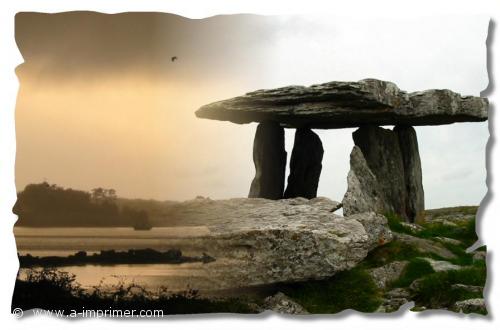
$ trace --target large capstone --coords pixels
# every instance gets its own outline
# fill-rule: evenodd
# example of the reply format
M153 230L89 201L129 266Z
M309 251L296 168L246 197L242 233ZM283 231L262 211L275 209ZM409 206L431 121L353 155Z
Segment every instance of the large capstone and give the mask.
M350 156L350 168L347 179L348 184L348 188L345 194L342 202L344 215L349 216L354 214L372 211L378 213L384 213L385 209L382 192L376 177L370 169L366 161L360 148L355 145Z
M217 261L201 265L195 272L210 289L237 287L328 278L337 273L354 267L365 259L369 251L392 240L392 234L388 227L386 217L372 213L362 213L347 217L342 217L331 212L339 207L339 203L320 197L312 199L301 198L274 200L255 198L239 198L224 200L213 200L202 198L181 203L176 206L175 217L184 223L204 223L205 227L199 229L200 234L190 238L167 240L165 248L172 244L183 251L189 251L193 254L207 253ZM196 288L201 286L193 283Z
M424 203L424 191L422 181L422 169L416 132L414 128L410 126L405 126L398 125L394 129L398 137L403 160L405 184L406 184L407 198L406 212L409 219L414 220L421 219L424 215L425 206Z
M322 167L322 161L324 152L321 141L318 135L308 128L300 128L296 130L294 143L290 163L290 173L288 179L288 184L284 194L285 198L302 197L310 199L317 196L317 190Z
M378 186L382 194L382 202L385 213L394 213L399 215L406 219L408 218L406 213L407 195L404 171L403 159L397 134L394 131L371 125L362 127L357 130L353 133L354 144L359 147L370 170L375 176L377 180Z
M457 122L474 122L487 120L488 99L479 97L463 96L449 90L432 90L410 93L400 90L394 83L373 79L367 79L356 82L341 82L335 81L307 87L301 86L291 86L273 89L255 91L238 97L216 102L203 106L196 112L196 117L227 121L240 124L255 122L274 121L286 127L335 128L357 127L365 125L408 125L412 126L423 125L439 125Z
M286 165L287 155L285 150L284 133L284 129L278 124L274 122L266 122L258 124L254 140L253 151L253 158L255 166L255 176L251 184L249 195L250 198L256 198L279 199L283 198Z

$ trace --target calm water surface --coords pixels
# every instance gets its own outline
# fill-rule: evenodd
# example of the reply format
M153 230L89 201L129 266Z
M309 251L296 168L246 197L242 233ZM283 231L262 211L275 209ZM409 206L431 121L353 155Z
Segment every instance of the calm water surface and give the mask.
M208 227L168 227L156 228L146 231L137 231L131 228L40 228L16 227L14 231L19 254L29 253L35 256L66 256L83 250L91 253L102 250L121 250L150 248L163 251L173 248L180 248L185 255L200 255L202 251L191 250L188 241L194 237L202 236L208 233ZM120 282L140 284L150 289L155 289L162 286L174 291L179 291L191 288L207 291L213 290L215 284L204 273L204 263L187 263L179 265L160 264L122 265L105 266L97 265L91 265L59 267L60 270L67 271L76 275L76 280L83 286L88 288L100 284L104 286L116 284Z

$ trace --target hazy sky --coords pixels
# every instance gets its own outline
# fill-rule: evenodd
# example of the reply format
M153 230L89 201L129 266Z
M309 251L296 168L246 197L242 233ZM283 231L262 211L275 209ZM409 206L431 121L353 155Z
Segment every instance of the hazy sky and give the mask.
M255 124L241 125L195 118L194 113L201 105L257 89L279 87L285 85L306 85L336 80L357 80L369 77L393 81L402 89L409 91L437 88L448 88L464 94L477 95L487 86L486 57L487 18L453 16L406 20L372 19L349 17L268 17L249 15L220 16L201 20L193 20L167 14L141 13L110 15L85 12L58 14L21 13L16 16L16 39L25 61L17 70L21 85L16 112L17 146L16 179L19 190L29 183L46 180L67 187L87 190L99 186L116 189L120 196L178 200L189 199L199 195L221 198L246 196L253 176L252 147ZM423 171L426 208L479 203L486 192L485 147L488 136L487 122L417 128ZM325 150L318 194L340 201L346 189L349 155L353 145L350 129L319 131ZM288 158L291 152L294 130L286 130ZM179 58L174 63L170 59L173 55Z

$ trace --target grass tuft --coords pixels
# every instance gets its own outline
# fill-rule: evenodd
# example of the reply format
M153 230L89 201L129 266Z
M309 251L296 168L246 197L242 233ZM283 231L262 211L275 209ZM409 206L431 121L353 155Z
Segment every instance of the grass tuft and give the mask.
M413 281L426 275L434 273L434 271L432 267L428 261L420 258L416 258L411 260L404 270L400 278L393 282L390 286L393 287L406 287L410 285Z
M461 284L479 286L484 286L486 281L486 270L482 267L474 267L469 267L459 270L455 270L444 272L433 273L422 278L419 282L418 289L415 295L414 299L417 306L425 306L432 309L447 307L451 307L455 302L473 298L482 298L482 293L472 292L461 289L453 289L452 284Z
M381 293L374 283L372 279L364 269L358 267L338 274L327 280L290 284L282 286L280 290L303 306L311 313L326 314L337 313L347 309L353 309L362 312L374 312L380 305L382 301L382 297Z

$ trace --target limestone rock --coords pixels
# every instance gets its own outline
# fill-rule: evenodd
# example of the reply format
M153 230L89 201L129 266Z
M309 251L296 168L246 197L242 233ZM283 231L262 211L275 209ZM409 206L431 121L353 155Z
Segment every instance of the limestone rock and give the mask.
M356 82L341 82L335 81L308 87L300 86L291 86L266 90L259 90L231 99L215 102L201 107L196 113L196 117L228 121L240 124L252 122L275 121L286 127L335 128L358 127L364 125L437 125L459 122L487 120L488 100L480 97L464 96L448 90L430 90L412 93L407 93L399 89L394 83L373 79L367 79Z
M382 202L382 193L375 176L368 166L360 148L355 145L350 156L350 170L347 177L348 187L347 191L344 196L342 203L344 216L371 211L378 213L384 213L384 205Z
M403 271L409 262L405 261L395 261L388 264L375 268L371 269L368 271L370 275L373 279L375 284L381 289L385 289L387 285L396 280L400 277Z
M450 259L456 258L456 255L454 254L439 243L426 239L420 238L405 234L401 233L394 233L394 239L414 247L423 253L433 253L443 258Z
M290 161L290 173L288 179L288 184L284 194L284 198L304 197L309 199L317 196L317 190L322 167L322 160L324 151L319 136L311 130L307 128L297 128L295 135L294 145Z
M368 166L375 176L379 187L382 193L382 201L384 212L395 213L402 216L403 218L407 218L406 211L407 195L404 171L403 160L397 135L391 130L385 129L375 126L365 126L360 128L353 133L354 144L359 147L365 159Z
M482 295L483 293L484 288L482 286L478 286L461 284L452 284L451 287L454 290L466 291L471 293L480 294Z
M401 308L400 307L409 302L407 298L393 298L389 299L384 299L382 303L376 312L381 313L392 313L397 311Z
M407 289L403 288L395 288L391 290L387 292L386 292L384 296L388 298L404 298L409 299L411 298L411 294L410 293Z
M384 299L382 303L377 312L388 313L394 312L399 310L401 306L409 302L411 295L409 291L403 288L396 288L384 294Z
M475 251L473 254L473 260L474 262L481 261L485 261L487 256L487 252L485 251Z
M471 313L483 314L487 314L487 311L485 302L483 298L472 298L474 299L469 299L457 302L453 305L452 310L456 312L468 314Z
M258 198L279 199L283 197L286 164L287 156L284 145L284 129L276 123L270 122L266 122L258 125L255 136L253 150L253 157L256 173L250 187L249 197L254 198Z
M394 127L394 131L397 135L399 140L399 144L402 156L405 182L406 186L407 199L406 204L406 214L410 220L414 221L418 219L423 219L425 207L424 202L424 192L422 182L422 170L416 132L414 127L399 125Z
M393 131L370 125L361 127L353 133L355 147L351 154L351 169L348 175L348 189L343 201L345 215L352 214L356 212L369 210L381 213L394 213L411 222L424 217L424 193L422 185L422 172L416 134L413 127L397 126Z
M182 240L185 247L178 248L188 251L204 252L215 258L215 262L203 264L204 277L210 279L214 288L227 288L286 282L302 281L312 279L324 279L344 270L352 268L364 259L370 250L392 240L392 234L388 227L385 217L372 213L357 214L351 217L341 217L330 212L339 204L324 198L317 198L309 200L302 198L276 200L239 198L219 201L191 201L183 212L178 212L177 217L185 216L186 222L192 222L193 218L202 219L209 225L206 234Z
M424 226L423 228L421 225L414 223L400 222L400 225L404 227L409 230L412 234L416 234L424 230Z
M425 210L425 221L430 222L439 223L452 226L462 222L470 221L474 219L478 210L478 206L461 206L457 207L452 207L435 209Z
M274 295L265 298L263 307L268 310L271 310L278 313L285 314L309 314L306 309L280 291Z
M429 258L421 258L427 261L435 272L443 272L453 270L458 270L462 269L462 267L458 265L453 264L447 261L441 260L436 260Z
M439 242L447 244L456 245L454 246L459 246L463 244L461 241L454 239L446 237L435 237L434 239Z

